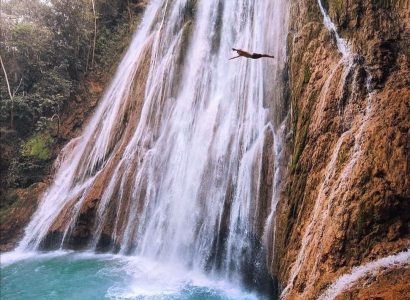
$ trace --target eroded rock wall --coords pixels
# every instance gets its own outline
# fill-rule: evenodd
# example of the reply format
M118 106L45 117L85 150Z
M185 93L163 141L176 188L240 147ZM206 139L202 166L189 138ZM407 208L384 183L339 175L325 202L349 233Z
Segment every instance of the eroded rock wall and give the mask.
M347 272L354 266L407 249L410 245L409 234L410 201L409 170L410 87L409 49L410 5L408 1L350 1L328 0L323 3L340 34L348 43L352 53L351 59L344 59L338 51L334 36L325 28L317 0L292 1L288 42L291 103L291 140L288 144L289 154L289 166L278 210L275 252L272 270L274 275L278 276L286 299L315 299L339 276Z

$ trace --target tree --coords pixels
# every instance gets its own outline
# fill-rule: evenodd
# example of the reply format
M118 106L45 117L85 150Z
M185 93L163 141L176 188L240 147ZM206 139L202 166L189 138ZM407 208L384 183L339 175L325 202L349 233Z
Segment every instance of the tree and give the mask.
M94 65L95 53L96 42L97 36L97 19L95 7L95 3L94 0L91 0L92 4L92 7L94 19L94 35L93 39L92 54L91 67L95 66Z
M5 77L6 85L7 83L7 88L9 95L11 103L12 103L11 108L11 112L10 116L11 120L11 128L13 128L13 114L14 116L13 107L13 94L11 93L11 89L8 77L5 66L3 62L3 60L1 54L0 55L0 60L1 66Z

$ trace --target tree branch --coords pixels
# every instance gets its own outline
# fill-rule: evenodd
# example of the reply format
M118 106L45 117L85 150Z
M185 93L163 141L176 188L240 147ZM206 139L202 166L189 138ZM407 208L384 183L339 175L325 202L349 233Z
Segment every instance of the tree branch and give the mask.
M13 97L13 99L20 88L22 83L23 77L21 77L19 84L15 90L14 91L12 95Z
M93 0L91 0L92 4L93 13L94 17L94 36L93 41L92 54L91 67L92 69L94 65L95 53L96 42L97 32L97 19L95 7L95 1Z
M0 56L0 63L2 67L4 74L6 82L9 95L11 102L10 121L10 127L13 128L14 126L14 101L13 96L14 96L11 91L10 83L8 77L1 55Z
M12 94L10 85L7 73L5 67L5 66L2 59L2 58L0 53L0 61L4 74L8 90L9 96L11 101L13 101L13 94Z

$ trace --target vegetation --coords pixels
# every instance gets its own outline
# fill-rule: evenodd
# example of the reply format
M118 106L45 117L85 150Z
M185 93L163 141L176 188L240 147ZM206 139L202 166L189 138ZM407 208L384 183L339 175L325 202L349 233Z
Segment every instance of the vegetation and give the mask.
M312 110L312 109L317 97L317 92L313 91L308 97L308 101L306 107L302 110L301 129L295 139L293 153L291 163L291 169L292 173L298 172L299 165L299 161L307 142L308 132ZM294 126L298 125L295 122ZM298 117L297 115L296 121ZM310 79L310 74L309 77Z
M138 16L142 9L142 1L136 0L48 0L0 0L0 7L0 140L0 209L9 206L15 188L24 188L43 179L49 173L51 163L63 141L60 135L60 121L70 114L71 103L78 98L89 99L85 94L90 90L85 87L87 79L98 80L107 80L109 76L108 70L113 70L127 44L138 20Z
M32 157L39 160L48 160L50 157L50 151L49 147L51 146L53 141L50 135L42 134L37 134L29 139L28 141L23 144L22 149L22 155L25 157Z
M298 166L299 161L306 144L307 133L308 131L308 125L304 125L301 130L301 132L295 144L295 146L294 153L292 157L292 161L291 168L292 172L296 171Z
M338 154L336 162L336 172L339 172L344 164L347 162L350 156L352 144L348 142L347 143L343 143Z

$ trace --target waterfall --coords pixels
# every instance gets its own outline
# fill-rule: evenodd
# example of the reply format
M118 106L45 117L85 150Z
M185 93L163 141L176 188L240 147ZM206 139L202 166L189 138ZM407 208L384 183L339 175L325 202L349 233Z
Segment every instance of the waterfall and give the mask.
M330 17L323 6L322 1L323 0L317 0L320 9L320 11L323 17L323 23L328 30L333 34L336 41L337 46L338 50L342 55L345 58L351 57L352 53L346 41L342 38L340 36L337 30L336 25L332 22Z
M285 68L288 4L286 0L197 0L152 0L112 81L80 137L69 143L62 153L61 163L50 186L26 229L18 250L73 248L85 245L87 249L148 257L157 261L171 261L192 268L221 274L233 281L241 281L254 276L265 262L262 243L265 223L271 219L277 200L275 191L268 191L272 198L266 197L266 186L278 187L280 173L273 164L267 167L264 157L277 156L281 147L281 124L284 120L283 95L284 85L282 77ZM273 54L275 59L250 60L241 58L230 61L232 47ZM266 175L266 169L273 174L274 179Z
M375 93L371 85L372 79L367 71L366 91L364 95L366 102L358 113L356 119L357 125L349 128L344 128L343 119L341 124L343 131L338 137L334 145L329 159L324 168L324 175L318 190L308 222L301 238L301 244L293 264L290 269L288 281L280 296L281 299L296 297L290 294L295 290L294 286L297 280L303 283L305 292L316 285L321 262L320 251L318 255L316 250L322 248L323 237L326 233L326 227L331 220L335 197L343 197L343 191L349 189L348 179L357 163L365 155L362 145L363 141L366 137L366 130L369 124L369 120L374 117L373 105ZM329 90L331 86L344 97L351 101L359 93L357 83L358 72L361 67L366 71L365 67L361 66L359 57L349 47L347 41L342 38L337 31L336 25L332 21L323 6L321 0L317 0L323 19L323 24L335 39L338 52L341 56L330 72L320 92L317 112L319 120L324 120L325 106L334 100L329 98ZM337 160L343 145L347 143L349 138L353 138L354 141L348 163L337 171ZM306 265L311 257L315 265L307 270ZM335 76L341 69L340 79ZM353 86L350 92L348 86ZM342 202L347 200L342 198ZM339 106L339 115L341 110ZM330 297L325 299L334 299Z

